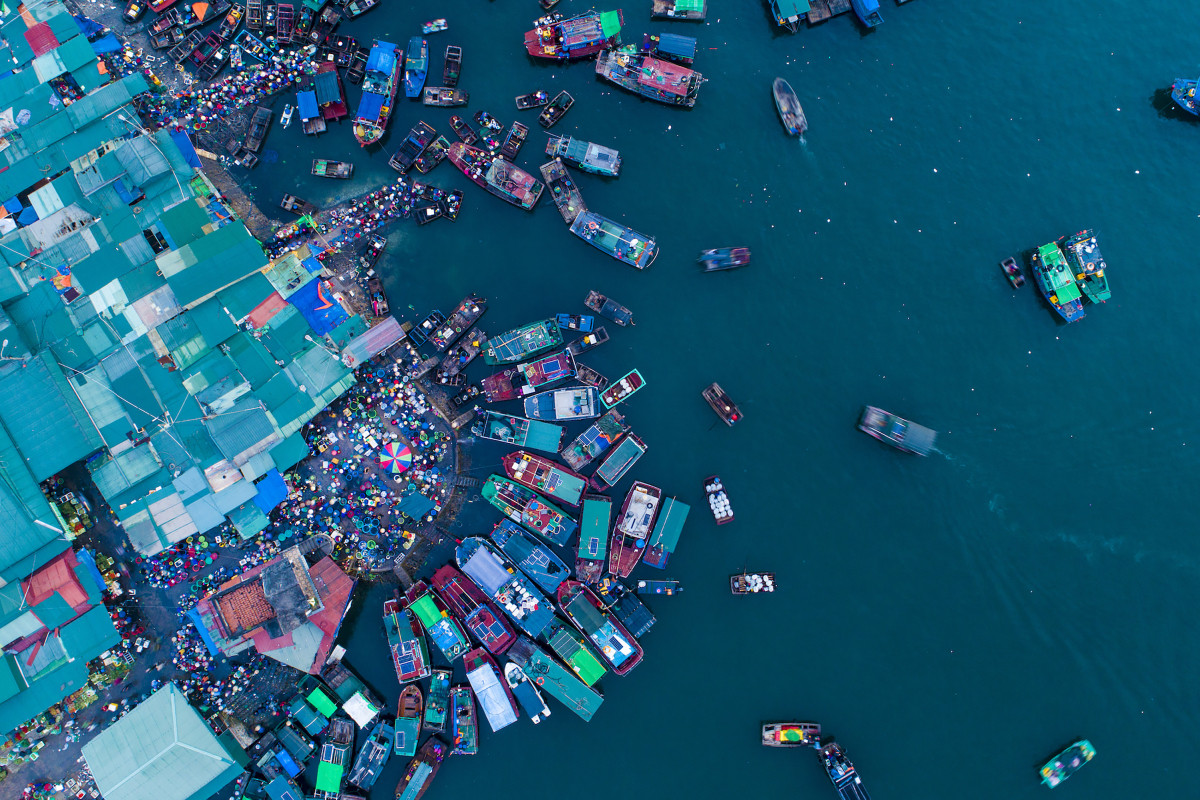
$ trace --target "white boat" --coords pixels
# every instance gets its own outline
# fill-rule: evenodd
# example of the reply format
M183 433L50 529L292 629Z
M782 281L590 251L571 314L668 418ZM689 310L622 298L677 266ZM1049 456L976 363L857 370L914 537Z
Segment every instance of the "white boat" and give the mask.
M287 128L290 124L292 120L294 112L294 107L290 104L286 104L281 119L282 128Z

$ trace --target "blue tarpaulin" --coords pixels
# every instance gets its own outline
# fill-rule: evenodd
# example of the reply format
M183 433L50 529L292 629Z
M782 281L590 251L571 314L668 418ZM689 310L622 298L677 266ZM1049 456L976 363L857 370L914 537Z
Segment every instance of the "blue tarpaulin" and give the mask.
M295 778L303 771L286 750L281 748L274 753L277 760L289 777Z
M120 42L113 33L109 33L104 35L91 43L93 51L98 55L116 52L121 50L122 46Z
M357 117L369 120L378 120L381 110L386 99L384 96L373 93L364 93L360 102Z
M21 203L19 199L15 197L7 199L3 204L4 208L11 214L15 214L21 211Z
M35 210L31 207L26 207L21 210L17 217L17 222L22 225L29 225L38 220L38 216Z
M341 100L342 96L336 71L318 72L314 79L314 84L316 99L319 104L323 105Z
M396 63L396 45L380 40L371 48L366 67L367 71L377 71L390 75Z
M288 487L278 470L272 469L256 484L257 492L253 502L264 514L268 514L273 509L285 500L288 494Z
M301 120L307 120L315 118L319 116L319 112L316 95L314 91L302 91L297 93L297 104Z
M198 608L194 608L187 612L187 616L191 619L195 627L211 656L216 657L220 655L220 651L202 621Z
M318 279L314 279L300 288L288 298L288 302L298 310L316 334L323 335L331 331L348 318L347 313L332 295L332 290L327 287Z
M177 146L188 164L194 168L201 168L202 164L198 155L190 139L185 131L179 130L173 130L169 133L173 141Z
M697 43L696 38L675 34L665 33L660 35L657 49L663 53L685 58L695 58Z
M104 30L104 26L83 15L74 15L73 17L80 31L86 38L91 39L99 34Z
M323 268L322 263L314 257L309 257L301 261L302 266L311 274L318 274Z

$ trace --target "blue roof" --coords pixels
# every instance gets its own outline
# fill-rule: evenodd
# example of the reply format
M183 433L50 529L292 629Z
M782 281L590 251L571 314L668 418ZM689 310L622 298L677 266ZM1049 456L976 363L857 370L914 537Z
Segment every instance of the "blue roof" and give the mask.
M288 487L278 470L272 469L266 473L263 479L256 484L257 492L253 502L263 513L267 514L286 499L288 492Z
M298 109L301 119L305 120L317 117L319 113L315 91L302 91L297 94Z
M376 71L390 74L394 68L396 60L396 45L378 39L371 48L366 67L367 71Z
M340 101L342 96L336 71L318 72L314 78L314 86L317 103L324 104ZM301 108L303 117L303 102L301 98Z
M379 116L386 99L383 95L373 93L365 92L362 96L357 113L357 117L369 120L377 120Z
M320 279L313 279L296 291L288 298L288 302L296 308L316 334L323 335L340 325L348 316L344 308L333 298L332 290L324 286Z
M176 144L188 165L198 169L202 167L202 164L189 137L185 131L181 130L172 130L170 133L171 140Z

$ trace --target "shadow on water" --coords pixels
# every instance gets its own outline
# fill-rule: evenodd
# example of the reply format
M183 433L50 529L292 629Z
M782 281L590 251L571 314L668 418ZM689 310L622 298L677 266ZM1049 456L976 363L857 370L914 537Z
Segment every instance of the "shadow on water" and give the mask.
M1193 115L1178 106L1172 98L1170 88L1161 88L1155 90L1149 99L1159 118L1179 120L1190 124L1200 124L1200 116Z

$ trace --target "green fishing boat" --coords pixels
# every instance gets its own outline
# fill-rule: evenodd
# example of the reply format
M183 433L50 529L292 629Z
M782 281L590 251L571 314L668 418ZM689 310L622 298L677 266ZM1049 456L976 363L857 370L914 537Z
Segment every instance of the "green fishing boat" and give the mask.
M1060 242L1061 249L1074 272L1076 284L1086 298L1093 303L1103 303L1112 297L1106 275L1106 263L1099 249L1094 230L1083 230L1069 237L1064 237Z
M575 567L577 578L586 583L594 583L603 576L607 558L607 546L610 530L611 510L612 502L608 497L601 495L586 495L583 499L581 525Z
M517 363L526 360L539 353L558 346L562 344L562 335L555 319L551 318L536 322L488 339L483 355L485 362L490 365Z
M588 645L582 634L556 615L553 620L539 636L554 652L589 687L594 686L608 670Z
M440 733L444 732L446 727L447 711L449 704L452 670L440 668L433 668L432 673L431 683L425 706L423 721L424 730Z
M605 699L598 691L586 685L571 671L562 666L559 662L526 637L522 637L507 651L510 660L520 666L527 676L536 683L539 690L552 696L585 721L589 721Z
M1095 756L1096 750L1088 740L1084 739L1076 742L1052 758L1041 768L1042 782L1051 788L1055 787L1079 770Z

